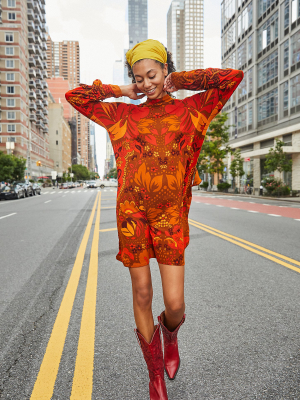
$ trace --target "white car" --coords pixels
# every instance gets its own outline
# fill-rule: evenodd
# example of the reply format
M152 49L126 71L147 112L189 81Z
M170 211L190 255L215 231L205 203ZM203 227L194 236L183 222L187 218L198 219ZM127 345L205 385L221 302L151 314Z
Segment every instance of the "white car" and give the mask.
M102 190L105 187L116 187L118 186L118 182L117 179L114 179L112 178L108 180L100 180L100 179L96 181L96 186L101 188Z

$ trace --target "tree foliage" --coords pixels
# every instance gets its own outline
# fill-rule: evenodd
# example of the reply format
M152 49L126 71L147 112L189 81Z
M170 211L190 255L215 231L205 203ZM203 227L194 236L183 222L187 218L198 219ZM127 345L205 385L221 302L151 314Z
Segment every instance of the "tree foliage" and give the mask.
M289 158L287 154L283 152L283 150L284 142L276 139L276 143L275 148L270 148L269 152L266 157L265 167L268 172L273 172L277 170L281 173L282 172L291 172L292 170L292 160L290 159Z
M108 175L107 173L105 177L107 179L112 178L117 179L117 168L111 168L109 172L108 171Z
M73 165L72 166L72 173L74 174L73 181L84 180L89 180L90 178L90 172L87 167L79 164L75 164ZM69 169L69 172L71 172L71 168L67 168Z
M19 158L14 155L8 155L1 151L0 152L0 181L6 181L23 180L26 166L26 159L22 158Z
M223 173L225 165L224 160L230 148L228 145L229 139L229 130L230 126L226 125L228 118L227 113L222 113L217 115L211 123L201 150L198 160L197 164L197 168L199 173L208 172L212 174L217 172L218 179L219 183L219 175Z
M243 168L243 160L241 156L241 153L240 149L236 149L232 154L233 154L234 158L231 163L230 168L230 172L232 176L235 179L238 175L239 179L245 174L245 172Z

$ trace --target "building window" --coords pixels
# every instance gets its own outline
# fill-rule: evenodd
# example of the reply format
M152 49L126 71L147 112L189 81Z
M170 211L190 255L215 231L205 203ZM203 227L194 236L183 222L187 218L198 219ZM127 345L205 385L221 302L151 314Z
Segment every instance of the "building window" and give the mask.
M15 87L13 86L7 86L6 89L6 93L9 94L14 94L15 92Z
M8 124L7 126L8 128L8 132L16 132L16 125L12 124ZM12 141L14 140L9 140ZM12 139L11 137L10 139Z
M15 8L16 6L16 0L8 0L7 6L11 8Z
M9 12L8 15L8 20L16 20L16 13L13 13Z
M244 41L242 45L238 47L237 54L238 68L240 68L246 64L247 60L247 41Z
M296 107L300 105L300 75L298 75L296 76L290 80L291 102L291 108Z
M15 64L14 66L14 60L6 60L6 68L14 68Z
M278 38L278 11L270 17L263 25L258 31L258 52L262 51L264 49L277 38Z
M273 79L278 76L278 50L277 50L263 60L258 64L258 87L262 86Z
M248 93L250 97L252 95L253 87L253 68L251 68L248 72Z
M14 42L14 37L13 33L6 33L5 36L5 41L8 42Z
M6 47L5 50L5 54L8 55L14 55L14 47Z
M14 81L15 79L15 74L13 73L7 73L6 76L6 80L9 81Z
M238 108L238 132L241 133L247 130L247 104L244 105Z
M284 117L288 115L289 101L289 82L287 81L281 85L282 95L282 103L283 115Z
M7 99L6 101L7 107L15 107L15 99Z
M225 33L223 36L222 43L222 54L223 54L230 49L233 44L235 44L236 37L235 33L236 27L235 22L234 22Z
M270 117L278 114L278 90L277 88L273 90L262 96L258 98L258 120L259 122L264 120Z
M289 25L289 4L290 0L285 0L284 7L284 29L286 29Z
M56 130L56 135L58 135L58 130Z
M56 145L58 145L58 141L56 141Z
M247 96L247 72L244 73L244 78L241 82L238 87L238 99L239 99L243 98L242 100L246 99L244 98L242 97Z
M289 66L289 40L287 40L283 45L283 67L284 71L288 70Z
M276 0L259 0L258 10L259 14L259 17L263 15L266 10L272 6L272 4L276 2Z
M248 39L248 61L252 60L253 54L253 33Z
M300 61L300 29L298 32L294 34L291 38L291 66L292 66Z
M292 19L291 17L291 22L294 23L297 19L297 2L296 0L292 0L291 9L292 13L291 11L292 16L291 14Z
M252 129L253 128L252 123L253 125L253 101L252 101L248 103L248 129Z
M13 120L16 119L16 113L13 111L8 111L7 114L7 119Z

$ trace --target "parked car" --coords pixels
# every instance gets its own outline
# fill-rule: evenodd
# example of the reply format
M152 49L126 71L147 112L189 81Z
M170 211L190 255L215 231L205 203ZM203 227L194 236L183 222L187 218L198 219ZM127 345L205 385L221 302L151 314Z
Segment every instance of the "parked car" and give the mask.
M60 187L63 189L68 189L69 187L68 182L67 182L63 183L64 184Z
M19 185L23 187L24 187L25 191L25 196L27 197L32 196L34 195L32 186L31 182L27 181L23 182L15 182L17 181L13 182L13 185Z
M34 195L38 194L41 195L41 188L39 184L35 183L32 185L32 187Z
M118 186L118 182L117 179L112 178L108 180L97 180L96 183L97 187L100 187L102 189L105 187L116 187Z
M7 200L10 199L20 199L21 197L25 198L25 188L22 186L18 184L14 185L8 186L4 186L1 190L0 195L0 200L3 199Z
M97 187L96 182L97 181L92 180L94 181L88 181L87 184L87 188L96 188Z

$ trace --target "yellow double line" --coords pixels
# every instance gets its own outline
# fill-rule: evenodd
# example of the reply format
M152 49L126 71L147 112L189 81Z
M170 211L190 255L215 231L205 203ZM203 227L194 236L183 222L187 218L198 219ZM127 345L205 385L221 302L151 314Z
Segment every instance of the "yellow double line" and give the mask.
M51 400L62 354L64 346L74 301L82 269L85 254L96 210L97 209L90 259L89 269L84 302L74 375L73 380L72 392L70 399L74 400L83 399L89 399L92 397L95 330L96 300L98 268L98 255L101 193L99 192L96 197L90 217L78 251L71 275L62 300L52 331L41 366L31 396L30 400Z
M290 269L296 272L300 273L300 269L290 264L294 264L300 266L300 262L298 261L278 253L274 252L263 247L250 242L232 235L226 233L198 222L191 219L189 219L189 224L197 228L207 232L213 235L221 238L252 252L257 254L274 262Z

